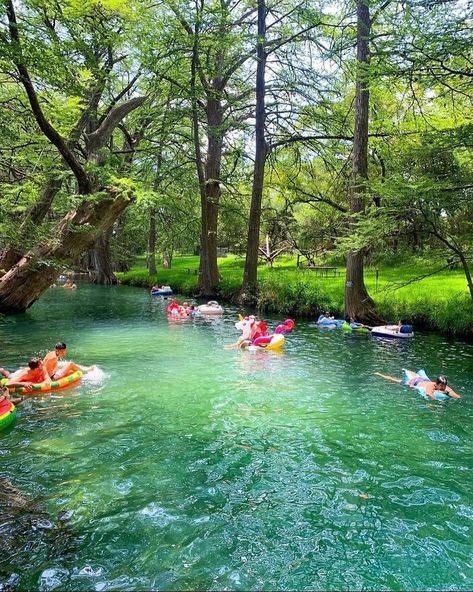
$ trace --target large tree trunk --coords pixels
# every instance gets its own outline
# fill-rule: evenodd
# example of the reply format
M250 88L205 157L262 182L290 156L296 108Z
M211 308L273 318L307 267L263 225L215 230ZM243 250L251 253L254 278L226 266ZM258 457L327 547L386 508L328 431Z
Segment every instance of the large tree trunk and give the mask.
M117 285L119 282L113 271L112 264L112 260L110 246L110 242L112 226L97 239L93 253L93 255L95 274L93 281L94 284L107 285Z
M256 107L255 130L256 140L253 182L247 241L247 249L243 281L239 297L242 302L255 303L257 298L257 272L261 218L261 211L263 190L264 174L267 151L265 136L265 122L266 118L265 101L265 69L267 56L265 47L266 25L266 11L265 0L258 0L258 22L257 55L258 62L256 76Z
M352 179L349 194L349 206L350 214L355 215L364 211L366 183L368 176L368 134L369 94L368 69L370 60L369 45L369 40L371 25L369 10L369 0L357 0L357 69L355 119L352 165ZM364 251L349 251L347 258L345 293L345 314L361 321L369 322L378 319L374 309L374 303L367 292L364 281ZM355 223L352 218L349 223L349 227L353 230Z
M220 185L221 164L223 143L223 133L222 129L223 117L223 110L219 99L209 99L207 105L208 143L205 171L204 190L201 201L202 209L201 216L202 226L199 283L198 288L202 296L213 296L219 281L219 275L217 261L217 243L218 209L221 190Z
M149 227L148 242L147 265L149 275L156 275L157 271L156 266L156 212L154 208L150 209Z
M6 274L0 280L0 312L9 314L24 312L54 281L60 272L58 264L66 264L86 250L91 248L99 236L111 227L120 214L130 202L130 197L112 187L104 189L102 199L95 201L85 201L75 210L64 217L54 232L54 240L39 245L30 251Z

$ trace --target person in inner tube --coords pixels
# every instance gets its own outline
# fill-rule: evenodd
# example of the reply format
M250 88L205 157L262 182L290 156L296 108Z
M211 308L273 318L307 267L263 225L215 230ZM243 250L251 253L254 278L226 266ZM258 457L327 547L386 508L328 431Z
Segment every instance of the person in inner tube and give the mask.
M411 333L412 331L412 326L407 323L406 321L401 319L399 321L397 325L387 325L386 328L400 333Z
M68 376L79 370L85 374L94 370L97 367L93 365L89 367L82 366L73 362L65 362L60 369L58 362L63 358L64 358L67 352L67 345L63 342L57 342L54 350L47 353L43 361L46 370L49 377L53 380L57 380L65 376Z
M33 384L45 382L49 384L50 380L41 358L33 357L28 361L28 367L22 368L9 375L8 379L7 386L12 387L18 387L20 386L24 388L26 392L31 392Z

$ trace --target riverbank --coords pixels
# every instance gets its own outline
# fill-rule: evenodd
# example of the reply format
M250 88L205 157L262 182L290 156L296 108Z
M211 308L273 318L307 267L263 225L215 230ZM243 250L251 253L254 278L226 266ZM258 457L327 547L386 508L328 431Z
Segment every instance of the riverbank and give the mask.
M396 321L403 317L417 327L460 335L473 335L473 307L468 292L465 278L461 270L439 270L441 265L413 259L401 265L366 269L365 280L368 289L381 315L388 320ZM335 271L329 271L327 277L307 268L297 269L294 257L283 257L276 262L273 270L262 264L259 269L260 290L259 309L285 315L314 317L321 311L329 309L338 316L343 315L343 296L345 276L345 269L340 267ZM140 257L130 272L116 274L123 284L148 288L155 284L170 284L177 293L192 295L196 292L199 258L195 256L174 257L172 269L158 269L157 276L149 276L144 259ZM241 257L229 256L218 260L222 279L218 287L218 297L229 301L241 283L244 261ZM429 275L419 280L415 279Z

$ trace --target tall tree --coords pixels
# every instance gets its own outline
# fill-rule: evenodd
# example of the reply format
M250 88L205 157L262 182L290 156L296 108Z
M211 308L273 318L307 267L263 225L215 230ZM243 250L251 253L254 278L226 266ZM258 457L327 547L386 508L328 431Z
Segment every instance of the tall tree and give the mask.
M75 177L80 203L65 215L57 225L52 238L38 243L19 260L0 280L0 311L8 313L24 311L46 290L58 274L58 263L69 261L93 245L99 236L108 230L119 215L128 205L133 194L131 186L106 185L100 181L98 167L102 163L101 150L108 144L115 129L126 116L144 103L146 97L135 97L112 108L103 119L97 129L87 136L87 159L88 167L84 165L68 142L46 116L28 69L15 10L12 0L4 0L8 24L9 50L12 61L18 73L18 78L25 91L31 109L39 129L60 154L65 164Z
M251 203L248 227L247 249L243 280L240 295L240 299L245 302L255 302L257 290L257 261L258 263L261 217L261 211L265 165L268 150L265 135L266 114L265 99L266 92L265 83L265 75L267 54L266 49L266 20L267 12L265 0L258 0L257 31L256 45L257 63L255 92L256 100L255 127L255 154Z
M371 23L369 7L369 0L357 0L357 47L356 57L357 65L356 76L355 119L352 158L352 174L349 192L349 210L352 217L349 223L350 227L355 228L356 218L365 211L365 195L368 176L368 140L369 118L369 72L370 56L369 43L371 28ZM374 309L374 303L368 293L364 281L364 250L353 250L348 252L347 259L344 306L346 315L352 316L359 320L370 321L377 318Z
M236 0L220 0L208 3L196 2L193 14L187 2L179 7L174 1L168 0L168 4L188 38L186 51L190 50L190 97L192 112L192 131L194 143L196 169L200 187L201 215L200 267L198 289L203 296L214 296L219 279L217 260L218 232L218 214L223 182L222 173L224 147L230 133L241 126L242 116L242 103L251 92L246 83L245 76L237 76L243 66L253 55L253 48L247 44L248 30L252 25L253 7Z

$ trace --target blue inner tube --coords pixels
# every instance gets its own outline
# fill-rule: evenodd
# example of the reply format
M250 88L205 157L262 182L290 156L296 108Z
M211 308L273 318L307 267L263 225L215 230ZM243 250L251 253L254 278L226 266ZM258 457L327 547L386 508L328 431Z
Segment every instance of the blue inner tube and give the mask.
M325 315L320 315L317 321L317 324L322 326L326 326L339 327L343 325L344 321L345 320L333 319L329 319L324 316Z

